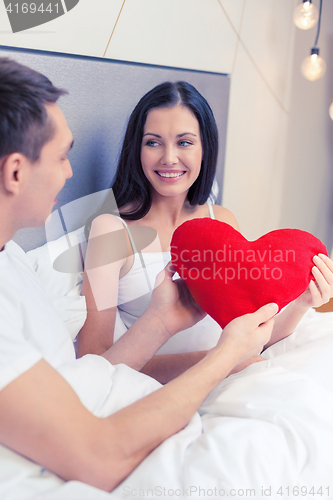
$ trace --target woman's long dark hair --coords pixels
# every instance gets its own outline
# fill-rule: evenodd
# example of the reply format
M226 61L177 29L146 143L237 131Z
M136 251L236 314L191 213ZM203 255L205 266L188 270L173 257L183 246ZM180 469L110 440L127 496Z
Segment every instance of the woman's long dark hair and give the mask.
M106 199L98 212L86 222L86 230L90 225L92 220L97 216L103 213L112 213L114 209L113 195L119 210L120 214L124 219L133 220L138 220L142 218L149 212L152 202L150 184L143 171L140 158L144 127L149 111L158 108L165 108L180 105L189 109L197 119L199 123L203 153L200 174L188 191L187 199L191 205L201 205L205 203L209 196L215 176L218 151L218 131L213 113L206 99L189 83L182 81L177 82L165 82L155 87L143 96L134 109L129 119L115 176L111 188L111 200ZM122 212L122 208L131 205L131 211Z

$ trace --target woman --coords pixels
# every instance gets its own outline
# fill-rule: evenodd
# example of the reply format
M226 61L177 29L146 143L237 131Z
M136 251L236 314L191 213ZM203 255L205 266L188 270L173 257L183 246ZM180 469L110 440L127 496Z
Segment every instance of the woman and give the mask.
M91 226L82 294L86 296L88 315L78 339L78 354L103 352L118 339L113 337L118 303L122 319L128 328L147 309L156 275L170 259L170 244L173 233L180 224L193 218L212 217L238 228L237 223L232 213L225 208L207 203L215 176L218 146L218 135L214 116L206 100L193 86L185 82L166 82L156 87L142 97L130 116L115 178L112 188L116 206L111 193L93 220L87 222L87 230ZM205 350L213 346L219 338L221 330L209 316L185 334L181 333L166 344L170 356L155 356L144 371L165 382L164 373L175 376L205 355ZM277 328L279 339L285 326L290 333L306 310L316 292L311 284L311 289L287 315L286 321L278 319L284 325ZM98 237L112 234L112 243L102 246ZM155 230L158 237L146 245L148 238L147 227ZM97 261L108 264L101 266L90 264ZM114 214L117 205L121 219Z

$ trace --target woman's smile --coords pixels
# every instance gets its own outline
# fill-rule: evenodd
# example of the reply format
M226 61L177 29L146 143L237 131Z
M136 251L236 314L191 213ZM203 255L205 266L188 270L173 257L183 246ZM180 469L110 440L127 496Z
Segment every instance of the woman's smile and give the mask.
M159 170L155 172L161 179L161 181L166 182L175 182L181 178L185 173L186 175L186 171L174 171L176 170L169 171L165 171Z

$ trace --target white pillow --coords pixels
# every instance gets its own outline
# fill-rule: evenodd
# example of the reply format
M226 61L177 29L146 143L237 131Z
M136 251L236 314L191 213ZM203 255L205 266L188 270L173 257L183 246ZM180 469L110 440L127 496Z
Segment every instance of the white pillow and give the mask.
M87 243L84 233L84 226L78 229L31 251L26 253L31 262L33 267L40 279L42 287L53 303L67 327L73 342L84 323L87 315L85 298L81 295L83 272L83 263L86 251ZM118 339L127 329L120 316L117 310L114 338ZM69 272L62 272L66 269Z
M43 288L52 301L66 325L70 333L73 340L85 322L86 316L86 307L85 298L80 295L82 286L83 268L83 259L85 254L87 243L84 234L84 226L77 230L67 234L54 241L48 242L44 245L28 252L27 255L40 279ZM67 271L71 270L73 272L62 272L56 269L60 269L64 270L67 262ZM61 262L56 260L61 255Z

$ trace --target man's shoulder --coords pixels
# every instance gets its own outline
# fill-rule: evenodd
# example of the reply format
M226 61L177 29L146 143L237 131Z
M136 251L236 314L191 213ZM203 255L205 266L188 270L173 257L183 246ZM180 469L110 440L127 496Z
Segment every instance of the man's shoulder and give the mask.
M30 270L31 272L33 269L31 263L25 251L24 251L15 241L11 240L6 243L4 251L4 256L9 260L8 265L13 265L16 269L18 265L19 266Z
M5 250L8 254L23 258L23 260L26 259L26 254L25 252L15 241L11 240L5 244Z
M29 287L29 284L36 282L37 276L27 255L23 249L15 242L11 240L7 242L3 251L0 255L0 290L1 300L3 301L5 297L13 299L13 295L17 294L22 297L22 288Z

